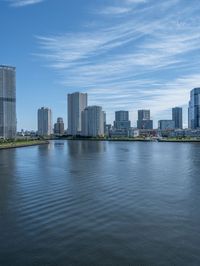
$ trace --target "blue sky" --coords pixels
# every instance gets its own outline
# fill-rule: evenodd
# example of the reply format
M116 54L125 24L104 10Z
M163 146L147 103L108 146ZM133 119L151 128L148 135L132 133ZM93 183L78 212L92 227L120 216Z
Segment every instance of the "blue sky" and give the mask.
M108 122L112 122L114 118L114 110L129 110L133 127L136 121L138 109L146 108L151 109L151 115L155 122L153 126L157 127L157 119L171 119L171 108L175 106L182 106L184 110L184 124L187 125L187 106L191 89L200 85L200 0L168 0L164 1L146 0L0 0L0 21L1 25L0 36L0 63L17 66L17 101L18 129L36 129L37 121L37 109L43 105L52 108L54 121L61 115L67 122L67 93L75 91L87 92L89 96L89 104L101 105L107 113Z

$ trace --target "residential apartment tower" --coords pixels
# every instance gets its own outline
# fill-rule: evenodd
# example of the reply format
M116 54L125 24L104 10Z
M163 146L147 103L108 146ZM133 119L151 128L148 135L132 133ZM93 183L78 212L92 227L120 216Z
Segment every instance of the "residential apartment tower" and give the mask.
M105 113L102 111L102 107L98 106L87 106L82 113L82 131L81 135L86 136L93 137L104 136L104 128L105 122L104 124L105 117Z
M16 71L15 67L7 66L0 65L0 138L9 139L11 139L15 138L16 134L16 126L17 122L16 117Z
M76 93L68 94L68 134L73 136L80 135L82 130L81 125L81 114L87 106L87 95L86 93L74 92Z
M41 136L48 136L52 134L52 114L51 109L43 107L39 109L38 110L38 135Z

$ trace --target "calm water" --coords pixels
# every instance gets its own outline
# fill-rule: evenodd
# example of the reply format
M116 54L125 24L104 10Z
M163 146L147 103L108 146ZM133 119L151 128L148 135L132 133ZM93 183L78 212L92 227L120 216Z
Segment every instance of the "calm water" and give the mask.
M39 146L0 151L0 266L20 266L107 265L200 265L200 144L120 142L57 141L45 146Z

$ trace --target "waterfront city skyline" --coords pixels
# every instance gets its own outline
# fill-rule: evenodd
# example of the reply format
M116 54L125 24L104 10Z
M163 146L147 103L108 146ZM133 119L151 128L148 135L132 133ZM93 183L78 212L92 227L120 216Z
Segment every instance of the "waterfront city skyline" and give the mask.
M189 2L184 0L168 1L164 3L157 3L151 0L141 0L105 1L107 2L86 0L83 7L80 0L58 1L51 0L41 1L0 1L0 19L3 26L0 54L1 64L15 66L17 70L17 109L18 131L22 128L37 130L36 111L41 106L47 106L53 110L53 119L54 123L57 117L63 117L67 126L67 94L78 91L89 94L90 105L101 105L106 112L108 123L112 123L114 119L114 113L118 110L128 110L130 114L130 119L136 126L137 114L138 109L150 109L153 120L156 126L159 119L171 119L171 108L178 106L183 107L184 128L187 124L187 110L190 90L200 85L199 60L200 37L198 12L200 8L200 3L195 0Z
M115 111L115 121L113 121L113 127L111 131L112 124L107 124L106 117L106 112L102 110L102 106L88 106L88 94L86 93L75 92L67 95L68 100L67 104L68 110L68 124L66 134L74 136L80 135L96 137L105 135L109 136L113 134L123 136L121 135L131 136L133 133L130 120L129 119L129 111L121 110ZM16 89L15 68L10 66L4 66L0 65L0 98L1 102L0 137L8 139L9 138L14 138L16 133L16 121L17 123L16 114ZM188 129L199 129L200 121L200 113L199 108L200 104L199 100L200 88L193 88L190 93L190 99L188 107ZM52 112L50 108L46 107L38 108L38 128L37 132L39 136L49 136L53 133ZM183 129L182 108L180 107L172 107L172 119L158 120L158 129L162 131L169 130ZM151 120L150 110L144 109L138 111L137 130L152 130L157 128L153 126L153 120ZM57 122L54 126L54 133L61 135L64 134L64 123L63 118L57 118ZM20 132L24 132L23 128Z

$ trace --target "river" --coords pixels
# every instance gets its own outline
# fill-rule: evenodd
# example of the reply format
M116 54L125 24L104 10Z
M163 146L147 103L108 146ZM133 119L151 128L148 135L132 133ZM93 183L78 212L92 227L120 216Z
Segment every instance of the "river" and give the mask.
M0 151L0 266L24 266L107 265L200 265L200 144L196 143L119 142L81 141L52 141L49 145L45 145Z

